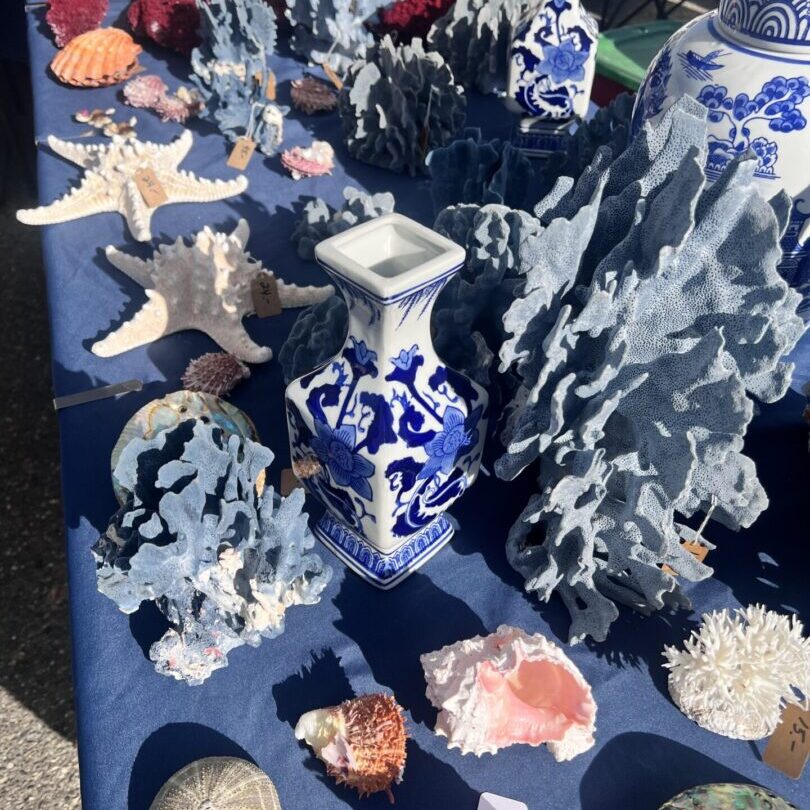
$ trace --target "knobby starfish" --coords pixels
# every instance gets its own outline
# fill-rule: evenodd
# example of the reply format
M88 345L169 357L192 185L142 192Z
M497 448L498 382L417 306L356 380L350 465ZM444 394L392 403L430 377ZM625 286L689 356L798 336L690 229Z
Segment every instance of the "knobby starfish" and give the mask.
M195 329L205 332L225 350L243 361L258 363L272 359L272 349L255 344L245 330L241 320L255 311L252 296L252 281L261 273L274 278L281 306L287 308L320 303L335 293L331 285L302 287L277 279L245 250L250 233L248 223L241 219L231 234L213 232L208 226L195 235L193 244L188 247L180 236L174 243L159 246L150 260L143 260L108 246L105 253L112 264L144 288L148 301L133 317L92 347L93 354L103 357L113 356L182 330Z
M187 155L194 139L187 129L176 141L166 145L114 136L109 144L76 144L49 135L47 143L55 153L83 168L86 172L80 185L49 205L17 211L17 219L25 224L38 225L60 223L99 213L118 212L123 215L134 238L139 241L148 241L151 237L150 222L155 208L148 207L135 182L135 173L140 169L151 168L165 191L167 200L159 205L187 202L209 202L237 195L247 189L248 179L242 175L230 181L200 179L190 172L179 170L178 166Z

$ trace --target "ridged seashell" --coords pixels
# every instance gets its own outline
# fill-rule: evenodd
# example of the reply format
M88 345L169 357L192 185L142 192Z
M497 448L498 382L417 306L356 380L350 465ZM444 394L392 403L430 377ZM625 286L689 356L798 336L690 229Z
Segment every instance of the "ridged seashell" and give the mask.
M139 67L137 58L143 49L125 32L116 28L98 28L75 37L61 50L57 53L50 65L52 71L61 82L71 85L83 87L98 87L116 84L129 78Z
M326 765L328 774L339 783L356 789L361 797L383 791L393 803L392 785L402 781L406 758L406 734L402 709L392 696L384 694L370 694L345 701L338 706L313 710L302 715L295 727L296 738L306 742Z
M545 742L556 761L568 760L592 747L594 743L596 705L590 687L578 669L559 647L540 634L529 635L520 629L503 625L495 633L458 642L420 657L427 683L427 697L438 710L435 733L447 738L449 748L459 748L462 754L495 753L502 748L515 744L539 745Z
M114 472L124 448L134 438L149 439L166 430L171 429L186 419L199 419L215 424L227 434L235 434L258 442L258 434L250 418L237 407L213 395L186 390L180 390L151 401L139 409L129 420L123 429L113 449L111 456L111 469L113 473L113 487L119 503L123 505L126 501L127 493L114 476Z
M283 152L281 156L282 165L288 169L295 180L308 177L330 174L334 166L334 150L328 142L315 140L309 148L303 148L297 146Z
M282 810L274 783L262 770L246 760L230 757L208 757L191 763L173 775L163 786L150 806L150 810Z
M225 396L241 381L250 377L250 370L241 360L226 352L212 352L203 355L191 361L182 376L182 382L185 389L209 394L219 397Z
M693 787L679 794L665 803L659 810L799 810L795 806L763 787L747 784L717 783Z
M337 95L326 83L306 74L303 78L291 81L291 97L293 105L298 109L309 115L320 112L327 112L336 109L338 101Z

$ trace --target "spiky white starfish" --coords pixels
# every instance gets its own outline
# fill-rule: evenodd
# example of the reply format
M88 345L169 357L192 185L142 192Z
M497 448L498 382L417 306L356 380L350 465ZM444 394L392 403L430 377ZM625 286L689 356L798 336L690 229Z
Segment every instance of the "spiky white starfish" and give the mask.
M85 169L85 174L80 185L49 205L17 211L17 218L25 224L38 225L60 223L99 213L118 212L123 215L134 238L139 241L147 241L151 238L150 221L155 208L147 206L133 177L139 169L151 167L166 192L167 201L161 205L186 202L208 202L236 195L244 191L249 183L244 175L228 181L203 179L177 168L192 147L193 137L188 129L179 138L170 144L159 144L115 136L109 144L77 144L49 136L47 143L55 153Z
M188 246L180 236L174 243L159 246L149 261L119 251L112 246L106 247L106 254L111 263L145 289L148 301L132 318L91 348L97 356L108 357L151 342L165 335L188 329L195 329L205 332L224 349L244 361L258 363L272 359L272 349L255 344L245 330L241 319L254 312L251 285L258 273L269 273L245 249L250 232L247 221L240 220L232 234L216 233L207 227L196 234L192 245ZM300 287L275 279L282 308L295 307L319 303L335 293L332 285Z

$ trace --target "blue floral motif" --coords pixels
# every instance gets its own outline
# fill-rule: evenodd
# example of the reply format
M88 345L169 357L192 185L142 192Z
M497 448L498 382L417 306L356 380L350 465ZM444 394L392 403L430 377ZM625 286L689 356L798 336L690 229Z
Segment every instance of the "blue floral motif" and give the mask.
M424 358L418 352L418 347L415 343L411 348L407 350L403 349L399 352L398 356L389 360L393 366L392 371L387 375L385 379L391 381L397 381L409 385L413 383L419 368L424 364Z
M549 0L535 15L521 26L513 40L511 52L510 91L519 105L529 113L553 119L564 119L574 115L574 99L590 90L584 84L587 62L594 56L596 31L592 19L585 14L573 13L571 3L566 0Z
M322 463L326 465L333 480L338 486L349 487L367 500L372 499L372 489L367 479L373 475L376 469L374 464L355 452L357 431L353 425L346 425L333 429L323 422L315 420L316 435L311 441L312 448Z
M377 377L377 367L374 365L377 360L377 353L368 348L363 340L358 340L351 335L349 339L352 343L352 346L344 351L344 355L349 361L356 376L362 376L368 374L373 377Z
M465 429L465 417L461 411L453 407L449 407L444 411L442 428L434 438L425 445L425 450L429 457L427 462L419 473L417 478L430 478L439 472L447 474L451 471L463 449L478 440L477 430L473 435Z
M415 343L408 350L402 349L396 358L392 358L391 361L397 368L403 371L411 370L414 360L418 353L418 347Z
M671 50L675 40L671 40L662 50L638 91L638 97L631 124L631 133L636 134L644 121L657 115L662 112L664 103L668 95L667 91L672 69Z
M778 159L778 144L760 136L753 138L751 124L762 121L772 132L787 133L804 129L807 125L807 119L799 108L810 94L810 81L802 76L788 78L781 76L775 76L764 83L760 91L751 97L746 93L739 93L731 98L725 85L709 84L702 87L696 98L709 109L708 118L715 123L728 122L727 138L710 136L707 170L711 175L719 173L730 159L752 149L758 160L756 175L767 178L776 176L774 167Z
M559 84L567 80L574 81L581 81L585 75L584 65L588 57L588 53L577 50L572 39L567 39L558 46L549 45L544 48L544 57L538 66L538 70L549 75L554 82Z

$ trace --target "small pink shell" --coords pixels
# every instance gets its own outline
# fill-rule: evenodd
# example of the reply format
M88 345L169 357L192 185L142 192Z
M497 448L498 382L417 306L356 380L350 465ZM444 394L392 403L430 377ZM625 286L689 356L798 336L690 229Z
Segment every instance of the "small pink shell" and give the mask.
M295 147L282 153L281 160L284 167L288 169L295 180L305 177L310 177L330 174L334 166L334 153L331 146L323 141L313 141L312 146L307 148Z

